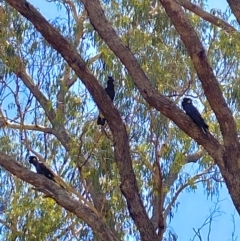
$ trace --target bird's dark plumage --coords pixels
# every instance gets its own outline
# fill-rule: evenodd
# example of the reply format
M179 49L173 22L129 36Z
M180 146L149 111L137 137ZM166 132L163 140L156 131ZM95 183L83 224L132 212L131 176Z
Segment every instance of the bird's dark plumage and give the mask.
M29 163L34 165L38 174L41 174L53 181L56 182L55 178L54 177L55 175L53 171L43 163L38 160L36 156L30 156L29 159Z
M107 87L105 89L106 92L109 97L110 97L111 101L113 101L115 96L114 83L113 84L114 80L110 75L108 78L107 85ZM100 125L104 126L106 120L102 114L103 113L99 113L97 121L97 124Z
M198 111L194 105L193 107L192 100L189 98L184 98L182 102L182 106L187 115L191 118L196 125L200 127L200 129L205 133L203 134L207 134L208 130L208 125L207 125Z

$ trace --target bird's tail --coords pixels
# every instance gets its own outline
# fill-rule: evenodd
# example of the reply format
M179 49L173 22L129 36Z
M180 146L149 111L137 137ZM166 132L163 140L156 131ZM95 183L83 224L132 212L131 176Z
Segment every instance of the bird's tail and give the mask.
M105 124L106 119L104 117L101 113L99 113L97 121L97 125L99 125L104 126Z

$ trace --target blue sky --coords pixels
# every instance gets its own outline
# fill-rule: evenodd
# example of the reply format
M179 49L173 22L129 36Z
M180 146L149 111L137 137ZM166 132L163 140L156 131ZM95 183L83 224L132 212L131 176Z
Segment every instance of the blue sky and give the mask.
M180 204L169 227L169 228L173 229L178 236L178 240L183 241L192 240L194 236L193 228L196 230L201 227L208 216L210 212L210 210L214 208L216 202L218 202L218 205L221 212L219 216L215 217L211 227L211 231L210 240L221 241L225 241L232 240L233 225L233 220L234 218L236 229L235 234L235 238L240 236L240 229L237 228L240 227L240 219L233 205L227 189L224 186L220 191L219 196L212 199L208 198L204 195L204 191L200 184L197 189L194 193L184 192L180 195L179 200ZM52 19L57 16L61 15L61 12L57 12L54 4L39 0L29 0L33 5L40 9L40 12L48 19ZM219 8L225 10L228 4L225 0L210 0L207 4L209 8ZM202 240L207 240L208 226L202 229ZM199 240L197 237L195 240ZM239 238L235 240L240 240Z
M178 236L179 240L192 240L195 234L193 229L197 230L203 225L206 219L209 215L211 210L213 210L216 204L219 209L220 213L215 213L216 217L212 223L211 231L210 240L223 241L232 240L231 237L233 230L234 225L233 220L234 219L236 227L240 227L240 218L233 205L227 189L224 186L220 191L219 196L212 199L208 199L204 192L203 188L199 185L197 190L191 193L184 191L180 196L179 200L180 204L178 210L175 214L170 226L174 230ZM207 240L207 235L209 226L207 225L201 230L202 238L203 240ZM240 236L240 230L236 228L235 238Z
M209 0L207 4L211 10L211 8L225 9L227 9L225 8L229 5L228 4L226 0Z

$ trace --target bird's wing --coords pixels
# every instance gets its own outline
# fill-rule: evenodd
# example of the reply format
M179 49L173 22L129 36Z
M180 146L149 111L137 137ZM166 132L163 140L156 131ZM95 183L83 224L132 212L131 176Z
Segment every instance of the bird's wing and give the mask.
M199 112L196 108L197 107L195 107L191 104L189 104L185 106L184 110L185 110L187 114L191 115L200 116L201 117L200 113Z
M192 105L188 105L186 109L187 109L186 112L193 120L195 123L201 127L206 128L208 128L208 126L205 122L201 115L196 108Z
M106 89L105 87L105 90L108 95L112 101L113 101L115 94L114 87L112 88L107 87Z
M54 175L53 171L43 163L40 163L39 161L38 166L39 170L38 170L40 174L42 174L51 179L53 179Z

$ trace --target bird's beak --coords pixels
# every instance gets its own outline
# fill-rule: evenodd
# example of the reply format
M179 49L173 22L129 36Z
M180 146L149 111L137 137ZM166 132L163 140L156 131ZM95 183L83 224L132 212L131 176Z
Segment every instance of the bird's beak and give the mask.
M187 103L191 103L191 100L188 100Z

